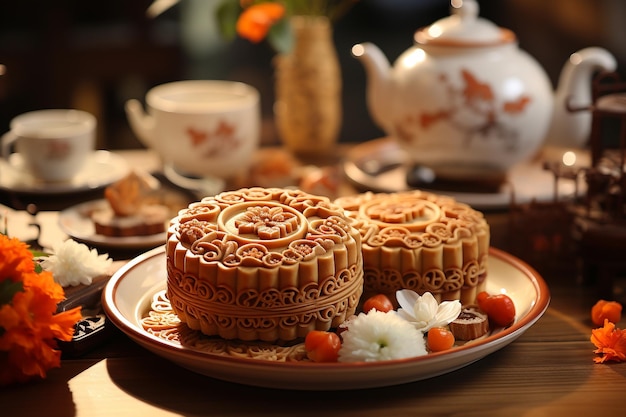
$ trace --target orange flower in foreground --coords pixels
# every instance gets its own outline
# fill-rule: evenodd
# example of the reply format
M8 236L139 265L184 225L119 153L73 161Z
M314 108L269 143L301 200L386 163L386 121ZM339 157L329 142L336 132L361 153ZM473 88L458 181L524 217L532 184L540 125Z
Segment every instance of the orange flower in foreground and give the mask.
M619 302L613 301L600 300L591 308L591 318L594 325L598 326L602 326L606 318L613 323L618 323L621 319L622 306Z
M617 362L626 361L626 331L615 327L615 324L605 319L603 327L592 330L591 341L597 348L594 352L603 356L594 358L595 363L603 363L609 361L615 361Z
M254 43L258 43L266 37L271 27L285 15L285 7L278 3L269 2L267 3L254 4L248 7L242 12L237 21L236 28L237 33L242 37Z
M30 272L34 272L35 269L31 253L28 249L27 245L17 239L10 239L3 235L3 237L0 241L0 280L10 279L13 282L17 282L22 281L21 274Z
M57 304L64 299L64 292L61 286L55 282L51 273L44 271L40 273L36 272L32 255L25 244L16 239L11 239L0 234L0 387L15 382L22 382L35 377L44 378L48 369L60 366L61 352L56 349L56 340L70 341L74 333L74 326L81 318L80 307L64 312L56 314Z

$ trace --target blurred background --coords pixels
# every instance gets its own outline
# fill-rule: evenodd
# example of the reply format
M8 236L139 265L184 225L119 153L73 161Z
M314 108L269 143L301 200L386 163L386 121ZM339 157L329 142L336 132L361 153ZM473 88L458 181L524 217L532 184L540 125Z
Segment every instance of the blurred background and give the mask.
M267 43L253 44L241 39L226 41L218 33L214 19L217 0L184 0L155 19L147 18L146 11L153 0L25 0L13 1L3 0L0 4L0 63L4 72L0 77L0 132L7 131L11 118L26 111L47 108L78 108L94 113L99 120L98 147L112 149L136 148L142 146L131 131L124 112L124 102L130 98L143 99L148 89L162 83L184 79L226 79L246 82L258 88L261 94L264 120L262 138L264 144L279 144L273 123L272 106L274 100L272 59L275 53ZM619 71L623 76L626 63L626 1L616 0L481 0L479 15L516 32L520 46L538 60L554 83L570 54L581 48L594 45L605 47L617 57ZM340 142L359 142L379 138L384 134L371 120L365 105L365 74L361 64L351 57L350 50L355 43L370 41L378 45L392 62L411 45L414 31L449 14L449 0L359 0L347 15L335 23L334 35L343 75L343 121Z

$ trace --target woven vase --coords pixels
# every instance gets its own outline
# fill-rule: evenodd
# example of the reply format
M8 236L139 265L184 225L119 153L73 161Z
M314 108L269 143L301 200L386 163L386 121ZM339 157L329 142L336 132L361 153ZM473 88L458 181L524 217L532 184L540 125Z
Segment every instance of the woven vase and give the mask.
M295 39L293 50L288 54L277 55L275 59L275 87L276 91L275 120L279 136L285 148L297 156L307 159L331 155L338 138L342 119L341 96L341 75L339 62L332 36L332 26L328 18L316 16L293 16L291 22Z

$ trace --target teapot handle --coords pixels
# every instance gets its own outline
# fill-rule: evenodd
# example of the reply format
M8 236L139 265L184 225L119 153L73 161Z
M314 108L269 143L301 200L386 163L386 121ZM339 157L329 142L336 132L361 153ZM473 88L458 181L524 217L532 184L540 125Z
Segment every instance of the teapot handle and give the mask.
M546 140L546 144L554 146L564 146L578 148L584 147L588 140L591 129L591 115L590 108L592 104L591 85L594 71L614 71L617 66L615 57L606 49L599 47L588 47L573 53L565 64L561 72L554 98L554 109L550 128Z
M616 59L610 52L603 48L599 47L589 47L580 50L572 54L564 66L562 70L557 88L556 95L560 97L562 96L566 98L565 105L571 111L588 110L592 103L591 90L590 85L595 71L614 71L617 66Z

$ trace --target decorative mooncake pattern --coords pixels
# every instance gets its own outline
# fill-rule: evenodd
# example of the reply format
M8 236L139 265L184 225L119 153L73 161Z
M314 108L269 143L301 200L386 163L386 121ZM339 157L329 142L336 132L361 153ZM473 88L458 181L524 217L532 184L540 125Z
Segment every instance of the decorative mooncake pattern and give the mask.
M331 203L327 198L310 195L296 190L251 188L221 193L192 204L171 221L166 248L168 280L168 296L176 313L190 328L227 339L274 341L288 341L304 336L312 329L327 330L340 324L355 311L363 289L361 237L341 208Z
M430 292L440 300L460 299L462 303L470 303L474 301L476 293L484 288L487 274L487 260L490 234L488 224L481 213L451 198L416 190L392 194L365 193L355 196L339 198L334 202L345 208L362 235L362 245L364 264L364 283L366 293L384 293L393 294L396 290L404 288L413 290L419 293Z

